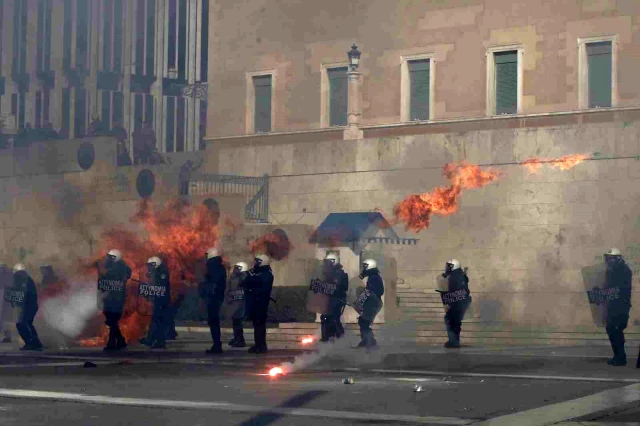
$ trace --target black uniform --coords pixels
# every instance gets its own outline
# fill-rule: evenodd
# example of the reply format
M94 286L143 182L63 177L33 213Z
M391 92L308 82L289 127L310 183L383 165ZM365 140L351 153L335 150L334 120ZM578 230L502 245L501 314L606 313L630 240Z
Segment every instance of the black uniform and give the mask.
M163 263L156 268L151 270L150 277L152 286L164 287L164 292L158 295L153 298L153 313L151 323L146 341L153 348L164 348L166 343L166 332L167 326L171 312L171 304L170 281L168 268Z
M460 339L461 327L464 316L471 302L470 292L468 286L469 280L466 274L462 269L459 268L452 271L447 275L448 281L448 291L452 292L460 290L465 290L467 294L467 298L458 302L452 303L446 313L444 319L448 337L447 347L460 347Z
M321 341L327 342L332 337L341 338L344 334L344 329L341 322L341 317L345 304L348 288L348 275L343 271L343 266L339 264L329 266L325 273L325 281L337 284L336 290L329 303L329 313L321 316Z
M35 328L33 324L35 316L38 310L38 303L37 290L34 282L26 271L16 271L13 276L13 282L14 288L23 290L25 293L24 301L21 307L16 325L17 330L22 339L26 343L22 350L41 350L43 346L39 339Z
M272 271L269 265L265 265L251 269L244 285L247 305L248 318L253 321L255 345L250 348L248 352L255 353L263 353L267 351L266 336L266 323L268 310L274 279Z
M224 300L227 272L223 264L221 256L217 256L207 260L206 267L205 281L199 285L199 295L206 303L208 315L208 322L213 343L213 346L209 352L221 352L220 309Z
M241 307L232 313L233 338L229 344L231 347L245 347L245 342L242 322L246 314L246 303L247 297L245 292L244 298L241 302L244 306L240 305ZM245 281L248 276L248 272L235 272L231 274L229 281L229 291L235 291L244 289Z
M626 363L626 355L624 347L625 340L623 331L627 327L631 305L632 271L621 258L618 263L607 267L605 288L612 292L607 304L606 329L614 353L614 357L608 363L623 365Z
M361 274L361 277L368 277L367 281L366 288L377 296L381 300L384 293L384 283L379 271L376 267L371 269L368 269ZM359 347L373 347L377 345L371 326L373 320L365 320L361 315L358 319L358 323L360 328L361 340Z
M126 297L126 283L131 277L132 273L131 269L124 261L120 260L112 263L107 262L105 274L99 277L99 279L116 283L122 283L122 291L103 291L102 297L103 305L103 313L105 317L105 323L109 328L109 338L105 350L115 350L125 348L127 344L119 328L119 322L123 314Z

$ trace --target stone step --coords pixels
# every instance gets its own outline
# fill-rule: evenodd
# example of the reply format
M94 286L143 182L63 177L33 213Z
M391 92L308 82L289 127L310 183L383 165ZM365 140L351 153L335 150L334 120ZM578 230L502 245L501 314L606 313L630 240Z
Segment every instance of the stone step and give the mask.
M440 295L434 290L436 289L431 289L409 288L411 289L398 288L395 292L399 295L410 295L427 296L431 297L435 296L440 299Z
M404 306L400 305L400 310L404 313L432 312L442 314L444 314L444 311L441 305L439 306Z
M488 323L479 321L472 318L463 322L463 330L470 331L495 332L509 332L538 333L542 332L547 333L584 333L588 334L597 333L606 333L604 328L590 327L579 327L571 328L567 327L561 328L544 326L536 327L530 327L516 326L505 324ZM439 330L441 327L441 323L435 324L422 324L418 326L418 331L422 331ZM634 326L625 329L625 333L633 334L640 333L640 327Z
M547 338L540 338L536 339L526 338L476 338L463 335L461 339L464 346L534 346L602 346L606 347L610 346L608 339L593 340L575 339ZM417 337L416 343L428 345L441 346L446 340L446 335L441 337ZM627 340L627 347L634 348L640 343L640 340Z
M424 308L428 307L430 308L439 309L440 311L444 311L444 307L443 307L442 303L433 302L429 301L415 301L415 299L402 300L402 298L397 305L400 307L407 307Z
M606 333L569 333L525 332L491 331L474 331L466 330L463 326L462 334L465 338L469 337L478 338L490 338L539 339L583 340L597 340L608 339ZM417 338L447 335L446 334L444 327L440 330L417 331ZM635 333L629 334L625 333L625 337L629 339L640 339L640 333Z

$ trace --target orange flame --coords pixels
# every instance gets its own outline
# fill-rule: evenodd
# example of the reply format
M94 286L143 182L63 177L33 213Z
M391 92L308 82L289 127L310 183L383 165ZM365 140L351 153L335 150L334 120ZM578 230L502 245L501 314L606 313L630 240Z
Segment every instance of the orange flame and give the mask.
M313 343L314 341L313 337L309 337L311 336L304 338L301 341L302 344L305 345Z
M266 234L249 244L249 250L253 255L260 253L268 255L271 258L277 261L284 259L289 255L293 247L293 246L284 230L277 229L267 234Z
M406 229L418 232L429 227L432 215L448 216L458 210L459 198L463 190L481 188L496 180L501 176L501 172L490 169L483 170L478 165L471 165L463 162L458 164L449 163L444 166L443 175L451 182L449 187L437 187L431 193L416 194L410 195L394 207L394 215L396 220L404 223Z
M219 238L217 219L206 206L192 206L181 200L170 201L164 208L156 211L150 201L144 200L139 203L137 211L131 221L141 226L143 232L134 232L118 226L107 230L103 233L101 246L94 258L88 260L83 266L84 274L93 273L96 262L101 260L109 249L116 248L122 252L123 258L134 271L134 278L144 281L146 277L136 276L136 271L142 271L149 257L158 255L169 268L172 300L183 294L188 286L196 285L198 279L195 266L204 258L207 248L217 246ZM122 333L127 341L132 343L144 335L151 318L138 311L137 294L138 283L130 280L127 284L127 298L120 326ZM106 343L109 331L103 326L98 335L78 342L83 346L96 346Z
M283 369L280 367L272 367L274 368L270 369L269 374L271 377L275 377L279 375L283 375L284 373Z
M532 158L527 159L522 162L530 173L536 173L540 171L542 164L548 164L552 167L562 170L568 170L576 166L586 160L590 158L590 156L585 154L574 154L561 157L548 159Z

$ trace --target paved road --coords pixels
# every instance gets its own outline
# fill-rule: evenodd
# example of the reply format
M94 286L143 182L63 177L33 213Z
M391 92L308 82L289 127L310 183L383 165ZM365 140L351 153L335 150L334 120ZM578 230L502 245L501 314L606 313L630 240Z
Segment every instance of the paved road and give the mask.
M393 423L397 419L409 424L469 424L485 422L496 425L553 424L565 421L639 421L640 371L630 367L608 369L602 356L567 350L493 351L478 349L449 353L436 349L393 354L324 349L324 359L310 353L297 358L297 364L306 368L274 379L265 374L271 367L294 361L295 352L275 351L264 359L238 351L229 351L219 358L206 357L196 348L178 346L176 350L157 353L134 349L116 356L108 356L100 351L76 349L62 352L27 354L6 350L0 356L0 418L3 424L45 424L72 426L79 425L147 424L152 425L314 425L368 423ZM353 376L355 383L349 386L342 383L344 376ZM86 360L97 364L96 368L84 368ZM422 385L424 392L413 392L416 384Z

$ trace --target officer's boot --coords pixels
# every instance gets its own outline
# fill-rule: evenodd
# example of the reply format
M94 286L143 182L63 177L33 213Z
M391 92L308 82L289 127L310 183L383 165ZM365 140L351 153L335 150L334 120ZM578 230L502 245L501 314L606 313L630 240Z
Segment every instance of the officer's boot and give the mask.
M342 337L345 333L344 328L341 322L340 317L338 317L335 324L336 324L336 338L338 339Z
M360 330L361 340L357 346L359 348L365 347L367 346L367 342L366 340L368 323L367 321L361 318L358 319L358 323Z
M266 337L266 323L258 323L254 325L254 334L255 344L249 350L250 353L254 353L259 354L267 352Z
M329 341L329 319L327 315L321 315L321 337L320 341L325 343Z
M612 347L614 353L614 357L607 361L607 364L613 366L622 366L626 365L626 354L624 350L624 338L617 330L610 335L610 339Z
M127 344L125 339L121 332L121 331L117 325L116 328L116 349L119 350L127 348Z
M233 321L233 331L234 337L230 343L229 341L229 346L233 347L242 348L246 346L244 337L242 321L237 319Z

